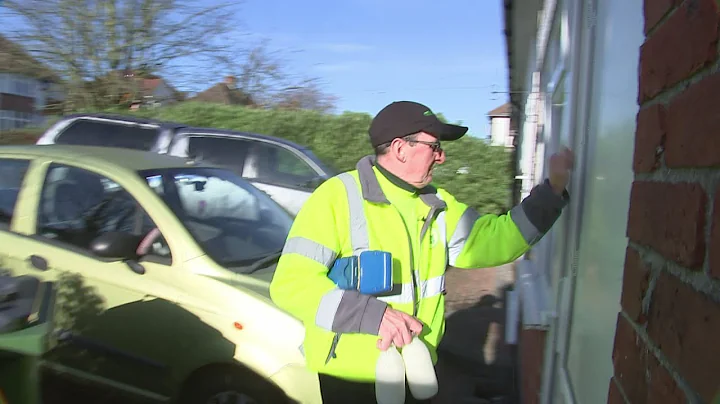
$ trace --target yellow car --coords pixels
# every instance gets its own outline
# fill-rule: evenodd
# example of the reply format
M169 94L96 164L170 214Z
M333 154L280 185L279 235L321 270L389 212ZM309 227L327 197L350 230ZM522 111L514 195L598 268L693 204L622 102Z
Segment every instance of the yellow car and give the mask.
M304 329L299 321L275 306L269 298L268 286L293 218L272 199L229 170L150 152L85 146L0 146L0 270L15 276L28 275L56 283L57 297L48 353L42 358L43 369L82 386L98 387L143 400L187 404L222 403L321 403L318 375L306 369L302 348Z

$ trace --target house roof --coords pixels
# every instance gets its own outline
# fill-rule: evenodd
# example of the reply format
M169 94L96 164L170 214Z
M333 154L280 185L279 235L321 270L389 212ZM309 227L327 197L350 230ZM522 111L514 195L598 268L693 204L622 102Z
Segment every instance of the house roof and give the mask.
M46 66L34 58L24 49L21 46L1 35L0 36L0 72L14 73L35 78L37 79L57 82L61 81L58 75Z
M490 117L498 117L511 116L512 110L512 103L508 102L494 109L486 114Z
M239 89L231 89L226 83L219 83L199 93L190 100L195 101L219 103L229 105L251 105L255 103L250 96Z

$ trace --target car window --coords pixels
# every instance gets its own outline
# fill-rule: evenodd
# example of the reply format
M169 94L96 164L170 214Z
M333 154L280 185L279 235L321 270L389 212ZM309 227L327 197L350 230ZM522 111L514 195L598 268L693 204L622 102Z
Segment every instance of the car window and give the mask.
M145 127L100 121L81 119L75 121L62 131L54 143L61 144L116 147L141 150L151 150L157 140L159 133L159 128Z
M254 187L230 170L218 168L187 167L183 168L144 170L139 173L175 214L203 250L220 265L230 268L242 267L282 250L292 223L292 218L284 209L265 194Z
M283 147L277 146L267 143L258 142L257 151L259 157L257 179L261 182L265 182L281 186L305 188L309 187L308 183L318 177L318 173L307 163L297 155L291 151Z
M248 142L244 140L210 136L191 136L189 140L189 156L216 165L231 169L241 176L248 152L249 146Z
M9 229L20 190L22 186L23 180L30 164L29 160L13 159L0 159L0 229Z
M90 243L99 236L108 232L126 232L137 236L140 241L154 230L157 234L156 225L136 200L123 188L115 182L99 174L75 167L54 163L49 167L42 190L37 220L37 234L42 237L70 245L89 252ZM152 245L148 254L156 257L170 259L170 251L162 236L155 235L152 239L157 241Z

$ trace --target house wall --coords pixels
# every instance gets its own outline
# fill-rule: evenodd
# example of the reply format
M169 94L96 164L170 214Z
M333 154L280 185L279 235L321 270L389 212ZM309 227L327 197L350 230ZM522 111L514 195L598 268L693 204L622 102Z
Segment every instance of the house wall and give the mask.
M43 122L42 110L46 104L46 92L41 82L35 79L17 74L5 73L0 73L0 131L23 127L32 124L39 124Z
M627 228L628 243L626 253L621 303L622 309L618 315L613 357L614 377L609 387L609 403L681 403L690 402L717 403L720 398L720 304L720 197L718 188L720 177L720 121L718 111L720 100L720 79L718 55L718 3L713 0L658 1L646 0L644 10L644 42L640 50L640 66L638 100L641 106L637 119L633 166L634 175Z
M510 117L491 117L491 144L495 146L508 146L508 141L510 138ZM512 146L512 143L509 144Z

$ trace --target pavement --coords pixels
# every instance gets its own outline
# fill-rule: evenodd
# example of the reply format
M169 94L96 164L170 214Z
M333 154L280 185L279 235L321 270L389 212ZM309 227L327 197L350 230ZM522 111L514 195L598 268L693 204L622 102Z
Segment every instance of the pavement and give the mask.
M517 379L515 375L515 347L504 344L505 304L505 292L514 281L514 272L512 263L501 267L467 270L452 268L446 273L446 334L440 346L438 369L439 392L432 404L468 403L517 404Z

